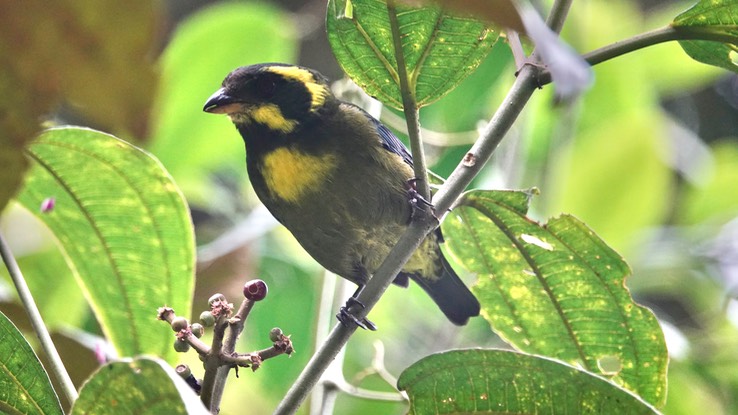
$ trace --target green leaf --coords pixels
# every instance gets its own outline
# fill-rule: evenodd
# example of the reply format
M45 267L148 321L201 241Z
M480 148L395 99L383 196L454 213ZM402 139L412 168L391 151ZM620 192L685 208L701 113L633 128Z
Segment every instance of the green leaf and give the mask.
M428 356L415 363L403 372L398 380L398 389L407 391L411 402L409 414L530 414L539 413L572 414L654 414L659 412L627 391L603 379L576 368L554 360L502 350L457 350Z
M553 357L580 366L593 373L608 377L656 405L663 404L666 392L666 370L668 358L662 331L651 311L634 303L623 283L631 271L623 259L582 223L573 217L565 215L551 220L544 227L527 218L521 203L529 194L521 192L474 191L464 195L458 207L444 223L443 231L449 248L463 266L478 274L478 282L473 290L482 305L482 313L499 335L521 351Z
M30 346L17 328L4 314L0 312L0 413L17 414L63 414L60 403L53 389L49 378L37 357Z
M513 60L509 46L504 42L498 42L491 48L490 52L477 69L466 78L451 92L432 105L421 109L421 125L426 128L437 131L458 132L469 130L476 131L479 121L488 118L498 104L496 95L502 90L506 91L506 87L510 79L503 75L513 72L511 64ZM448 145L459 144L449 140ZM469 143L464 141L465 151ZM427 135L424 140L429 143ZM459 162L457 157L454 166ZM464 107L464 112L458 109Z
M100 368L82 387L78 400L74 403L71 413L75 415L87 414L102 415L136 414L145 415L171 414L208 415L209 413L189 386L178 376L174 370L161 360L148 358L135 358L110 363Z
M672 25L675 29L685 32L698 32L706 36L717 39L715 41L680 40L681 45L687 54L697 61L727 69L738 73L738 0L701 0L701 1L675 18Z
M450 91L478 66L499 38L499 32L483 22L472 18L452 14L436 6L413 7L401 2L395 6L410 89L419 107L432 103ZM393 108L402 108L398 71L390 23L390 14L385 0L329 0L327 15L328 38L337 60L349 77L368 93ZM346 13L347 5L351 9L351 13Z
M190 315L194 279L194 236L186 203L171 178L158 161L145 152L117 138L92 130L72 127L48 130L29 146L28 154L34 162L19 198L20 202L43 221L56 236L106 335L121 355L129 356L147 353L173 359L172 333L156 319L156 308L162 305L173 307L179 315ZM50 197L55 198L55 208L45 213L38 211L42 201Z

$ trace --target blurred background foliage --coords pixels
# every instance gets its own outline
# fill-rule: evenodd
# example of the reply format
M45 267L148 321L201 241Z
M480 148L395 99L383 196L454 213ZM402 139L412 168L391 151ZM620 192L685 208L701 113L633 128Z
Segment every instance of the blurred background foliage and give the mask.
M293 357L270 360L256 373L243 373L228 384L221 414L270 413L313 353L316 324L333 324L333 312L346 295L341 296L326 315L318 316L324 272L258 204L245 176L243 143L227 118L203 114L201 105L233 67L278 60L313 67L335 81L343 77L328 45L324 28L326 1L229 2L185 0L152 1L0 1L0 206L16 191L25 163L19 149L39 132L41 123L87 125L116 135L151 151L169 169L191 206L199 250L194 316L206 308L208 296L217 291L237 302L243 281L259 277L270 285L270 295L250 317L239 348L244 352L264 347L269 328L278 326L291 335L297 351ZM595 66L596 85L573 107L553 108L550 87L538 92L474 186L494 189L539 187L541 194L532 201L532 216L541 220L567 211L584 221L628 260L635 274L626 281L637 301L652 308L664 327L671 356L666 414L738 413L738 302L734 301L738 272L738 76L692 61L675 42L656 46ZM480 317L461 329L450 325L416 285L404 290L391 287L371 315L380 332L358 332L348 345L344 370L347 379L369 389L392 390L370 369L376 341L383 342L385 367L394 375L426 354L454 347L503 347ZM87 334L100 332L48 230L11 201L4 211L0 226L15 252L78 385L95 369L94 342ZM433 170L445 176L453 169L476 137L476 127L490 116L515 77L508 46L500 41L478 70L449 95L420 112ZM562 36L581 53L668 23L693 2L656 0L592 1L574 3ZM404 413L404 404L367 401L340 394L335 413ZM0 310L23 329L29 329L3 268L0 283ZM384 109L382 120L402 131L397 113ZM199 367L194 352L181 356L195 368Z

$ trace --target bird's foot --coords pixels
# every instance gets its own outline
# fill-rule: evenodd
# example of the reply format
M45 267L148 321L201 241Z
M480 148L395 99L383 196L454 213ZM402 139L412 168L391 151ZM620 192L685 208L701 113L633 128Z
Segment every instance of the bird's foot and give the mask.
M347 301L345 306L341 307L336 317L344 326L349 327L352 323L365 330L376 331L376 325L365 317L360 319L353 314L350 310L352 306L356 305L362 308L366 307L358 300L354 297L350 297Z
M411 222L414 218L415 210L424 210L428 207L435 216L435 209L432 203L425 199L417 190L417 184L418 178L412 178L407 180L407 194L408 200L412 208L410 218Z

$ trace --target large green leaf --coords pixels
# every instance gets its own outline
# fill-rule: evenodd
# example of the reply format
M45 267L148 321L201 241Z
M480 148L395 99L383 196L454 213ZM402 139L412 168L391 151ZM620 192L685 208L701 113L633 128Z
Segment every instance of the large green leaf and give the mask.
M164 362L157 359L145 358L113 362L101 367L81 388L79 399L74 403L71 414L76 415L86 414L95 415L114 415L127 414L146 415L171 414L208 415L209 413L189 386Z
M456 350L428 356L415 363L403 372L398 380L398 389L407 391L411 402L410 414L417 415L434 414L544 414L651 414L658 413L654 408L620 387L587 372L554 360L502 350Z
M662 331L651 311L633 302L623 282L630 272L626 263L591 230L575 218L565 215L551 220L543 227L525 216L529 194L524 192L473 191L464 195L459 205L444 223L443 230L449 248L466 268L478 274L479 283L473 288L480 301L484 317L489 320L494 331L521 351L554 357L582 367L591 372L610 378L656 405L663 404L666 392L666 370L668 358Z
M452 14L436 6L415 7L399 1L396 12L410 89L419 107L430 104L447 93L478 66L498 39L500 33L483 22L472 18ZM346 73L369 94L386 104L396 108L402 107L397 64L390 22L390 11L385 0L330 0L328 4L327 21L328 37L335 56Z
M30 346L19 331L4 314L0 312L0 413L17 414L63 414L62 408L51 384L50 379Z
M679 42L689 56L698 61L730 70L738 73L738 0L701 0L701 1L674 19L672 25L675 29L686 32L695 31L716 39L724 39L723 42L713 41L703 41L685 40Z
M112 136L84 128L60 128L47 131L28 147L28 154L34 162L18 200L42 220L57 237L108 338L122 355L129 356L148 353L173 359L172 333L162 328L155 319L157 307L165 304L174 308L181 315L190 315L193 288L194 238L187 205L171 178L158 161L143 151ZM55 208L44 213L38 210L43 200L55 197Z

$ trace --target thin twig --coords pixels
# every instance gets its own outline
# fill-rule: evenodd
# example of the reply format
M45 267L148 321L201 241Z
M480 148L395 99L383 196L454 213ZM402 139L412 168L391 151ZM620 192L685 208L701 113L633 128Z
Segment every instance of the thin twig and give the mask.
M402 45L402 38L399 27L396 8L394 0L387 0L387 7L392 35L394 51L403 105L403 111L405 116L413 161L414 174L416 179L417 190L425 200L430 200L430 189L427 174L427 163L425 157L420 131L419 114L415 94L415 85L410 85Z
M315 319L314 344L313 353L319 349L329 336L332 322L335 322L336 293L341 300L351 294L349 283L346 279L340 279L334 274L326 270L323 277L323 284L318 311ZM310 415L322 415L332 413L332 407L339 391L336 385L343 377L342 369L345 353L345 349L337 354L335 358L322 374L320 383L313 390L311 396Z
M570 8L573 0L556 0L554 4L551 9L551 12L546 19L546 23L553 32L560 33L562 29Z
M53 343L36 304L27 285L19 267L2 234L0 234L0 253L18 293L20 299L27 313L32 326L40 342L42 348L48 357L51 371L59 383L63 392L70 404L74 403L79 396L70 377Z
M200 355L206 355L210 353L211 347L202 341L194 335L189 327L182 332L178 333L177 337L186 342ZM158 308L158 319L167 322L171 324L176 316L174 309L166 306Z
M408 400L399 392L386 392L371 390L356 386L346 381L341 382L334 385L339 390L353 397L367 400L389 402L405 402Z
M711 41L725 43L736 43L736 36L721 32L717 32L706 27L695 26L681 27L666 26L661 28L646 32L595 50L584 55L584 58L592 65L594 65L636 50L657 44L669 41L682 40L698 40Z
M225 385L223 380L227 375L230 368L221 366L221 356L223 348L223 341L228 324L228 320L232 309L232 304L228 303L223 296L223 298L211 303L211 310L216 318L213 328L213 334L210 353L204 356L203 364L205 370L201 387L201 400L205 406L212 413L217 413L223 389Z
M217 334L219 326L218 325L223 323L218 320L213 330L213 342L209 353L204 356L203 364L205 369L201 386L200 398L204 405L212 413L214 408L217 413L217 405L213 408L213 403L217 397L216 387L220 387L223 385L218 385L218 380L222 375L218 372L221 368L219 355L221 351L222 345L216 340L217 336L222 336L222 334ZM226 376L229 369L227 367Z
M371 366L364 369L355 376L351 383L345 381L341 384L337 385L342 391L355 397L372 400L379 401L404 402L408 401L407 393L397 391L397 380L386 368L384 364L384 346L381 340L375 340L373 344L375 351ZM360 384L363 380L372 375L377 375L396 391L392 392L385 392L369 390L355 386L353 384Z
M321 412L316 413L322 415L333 414L336 400L341 390L331 381L326 381L328 382L324 382L324 392L320 396L320 401L315 403L316 407L320 408Z
M375 340L373 344L375 349L375 353L374 357L372 361L372 366L378 375L386 382L391 386L396 389L397 385L397 380L387 369L384 362L385 358L385 348L383 342L380 340Z
M227 356L235 353L235 347L237 340L244 328L246 318L256 302L244 299L235 315L227 321L222 346L214 349L214 353L220 353L221 357L218 359L222 362L222 356ZM217 369L213 381L212 391L210 395L210 401L208 409L213 413L217 413L221 402L228 375L233 366L221 365ZM217 336L214 332L214 338Z
M724 43L731 43L735 44L737 40L735 36L721 32L716 32L705 27L696 26L680 27L667 26L656 29L619 41L584 54L583 58L592 66L623 55L638 50L661 43L680 40L695 40L710 41ZM539 82L542 86L551 82L550 74L547 72L542 72Z

